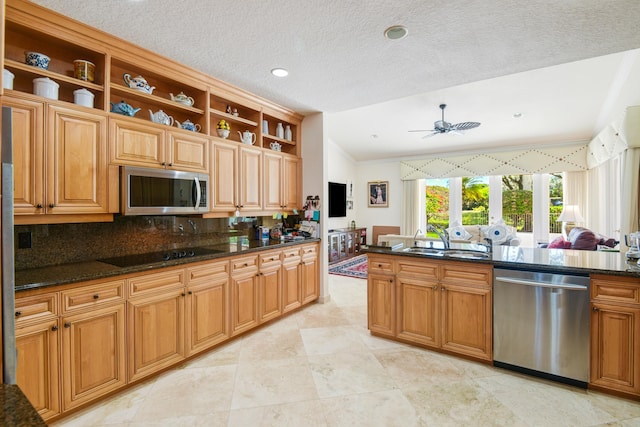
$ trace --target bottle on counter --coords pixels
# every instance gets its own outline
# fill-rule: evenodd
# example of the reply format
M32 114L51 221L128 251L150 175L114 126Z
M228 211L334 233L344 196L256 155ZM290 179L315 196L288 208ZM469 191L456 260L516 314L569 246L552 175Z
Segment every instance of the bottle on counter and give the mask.
M278 123L276 129L276 135L274 135L278 138L284 139L284 129L282 123Z
M292 131L290 127L290 125L286 125L285 131L284 138L289 141L292 141Z

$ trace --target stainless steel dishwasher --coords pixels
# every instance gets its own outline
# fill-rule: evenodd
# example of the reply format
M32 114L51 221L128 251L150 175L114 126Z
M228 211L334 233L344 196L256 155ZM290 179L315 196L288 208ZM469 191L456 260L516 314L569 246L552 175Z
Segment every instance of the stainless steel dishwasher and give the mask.
M495 268L494 273L493 302L494 327L493 336L494 365L571 384L586 388L589 378L589 325L590 321L589 302L589 277Z

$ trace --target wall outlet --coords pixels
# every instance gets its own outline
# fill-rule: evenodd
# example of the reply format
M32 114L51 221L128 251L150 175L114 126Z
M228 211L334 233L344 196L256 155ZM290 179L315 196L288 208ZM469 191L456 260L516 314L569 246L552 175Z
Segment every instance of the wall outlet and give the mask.
M30 232L19 232L18 235L18 249L30 249L32 246L32 233Z

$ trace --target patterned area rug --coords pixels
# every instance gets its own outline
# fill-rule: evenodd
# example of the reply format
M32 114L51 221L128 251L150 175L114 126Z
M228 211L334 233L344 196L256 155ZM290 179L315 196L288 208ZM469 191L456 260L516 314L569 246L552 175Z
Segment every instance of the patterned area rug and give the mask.
M366 279L367 277L367 254L363 255L360 255L350 259L330 265L329 268L329 274L333 274L357 278Z

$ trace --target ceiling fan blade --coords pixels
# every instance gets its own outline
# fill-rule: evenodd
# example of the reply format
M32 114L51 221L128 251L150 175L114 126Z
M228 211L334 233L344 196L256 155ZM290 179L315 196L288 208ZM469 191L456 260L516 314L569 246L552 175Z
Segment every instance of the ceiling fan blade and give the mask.
M432 131L432 133L426 135L421 138L421 139L425 139L433 136L441 132L436 131Z
M435 130L431 129L429 130L410 130L407 132L432 132Z
M466 130L475 128L480 126L480 123L476 122L460 122L462 123L458 123L451 126L451 130Z

